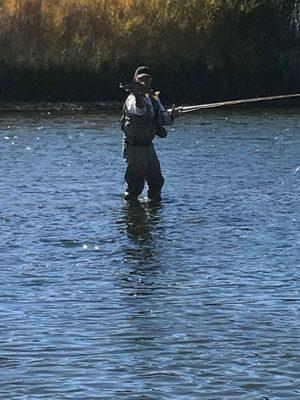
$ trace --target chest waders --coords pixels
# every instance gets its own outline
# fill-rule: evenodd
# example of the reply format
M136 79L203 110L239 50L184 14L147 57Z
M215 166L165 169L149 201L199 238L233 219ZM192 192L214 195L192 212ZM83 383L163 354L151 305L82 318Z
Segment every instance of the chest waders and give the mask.
M164 179L162 175L159 161L152 141L157 133L157 124L155 119L157 114L157 120L159 113L159 106L156 100L152 99L152 103L156 102L158 108L153 115L150 104L146 104L146 112L142 115L132 115L127 112L125 104L123 109L123 113L121 121L121 127L124 133L124 140L123 155L127 165L125 176L125 190L124 199L130 201L136 201L143 190L146 181L148 188L148 199L154 201L161 201L161 190L164 183ZM154 111L155 108L153 103Z

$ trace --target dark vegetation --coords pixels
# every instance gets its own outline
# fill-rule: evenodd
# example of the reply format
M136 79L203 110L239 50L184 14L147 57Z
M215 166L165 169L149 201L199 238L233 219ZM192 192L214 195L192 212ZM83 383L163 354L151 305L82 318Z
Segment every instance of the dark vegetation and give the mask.
M155 73L154 86L163 92L163 99L168 102L216 101L225 99L269 95L300 91L300 3L293 0L76 0L0 0L0 101L84 101L119 100L123 97L118 88L118 82L129 80L135 67L142 64L150 65Z

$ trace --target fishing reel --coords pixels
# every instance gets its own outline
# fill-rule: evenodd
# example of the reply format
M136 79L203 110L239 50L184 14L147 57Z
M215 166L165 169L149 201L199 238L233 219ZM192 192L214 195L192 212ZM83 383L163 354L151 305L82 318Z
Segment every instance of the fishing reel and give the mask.
M154 97L158 96L160 92L155 91L152 89L147 88L143 83L139 82L131 82L129 83L119 83L119 88L126 91L128 93L136 93L143 96L144 95L150 95Z

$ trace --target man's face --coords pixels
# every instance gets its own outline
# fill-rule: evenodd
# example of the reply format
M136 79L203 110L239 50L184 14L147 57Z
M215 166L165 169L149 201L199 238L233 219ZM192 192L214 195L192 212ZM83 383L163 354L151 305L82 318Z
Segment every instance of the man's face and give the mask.
M148 88L150 89L152 84L153 78L150 76L144 76L140 78L139 77L138 82L139 82L143 84Z

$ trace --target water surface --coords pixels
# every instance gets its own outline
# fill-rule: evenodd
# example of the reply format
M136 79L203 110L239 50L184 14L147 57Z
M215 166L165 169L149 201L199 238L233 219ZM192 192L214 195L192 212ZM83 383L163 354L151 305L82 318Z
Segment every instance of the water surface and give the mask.
M2 399L194 399L215 400L224 399L271 400L300 398L299 315L299 246L300 112L296 110L229 110L223 109L185 116L171 129L166 140L157 139L156 144L166 182L161 207L151 207L146 203L133 207L126 206L122 200L124 164L121 155L121 135L119 127L119 115L111 112L94 114L70 113L18 113L2 114L0 120L0 160L1 172L0 223L1 231L0 254L1 281L0 296L0 393Z

